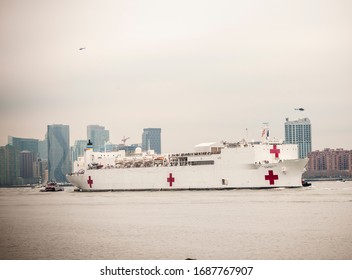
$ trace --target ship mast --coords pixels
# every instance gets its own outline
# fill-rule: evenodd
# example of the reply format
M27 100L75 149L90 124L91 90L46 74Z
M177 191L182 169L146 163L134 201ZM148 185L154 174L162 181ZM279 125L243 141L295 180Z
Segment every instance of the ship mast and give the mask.
M269 123L265 122L264 124L263 122L263 127L261 135L262 141L262 143L268 143L270 138L269 125Z

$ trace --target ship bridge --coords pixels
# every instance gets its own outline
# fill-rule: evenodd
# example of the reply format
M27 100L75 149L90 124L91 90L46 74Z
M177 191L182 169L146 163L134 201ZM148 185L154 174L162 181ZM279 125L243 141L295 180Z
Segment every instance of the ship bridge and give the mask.
M224 148L224 145L220 142L210 142L208 143L201 143L195 146L194 149L195 153L203 153L220 154L222 149Z

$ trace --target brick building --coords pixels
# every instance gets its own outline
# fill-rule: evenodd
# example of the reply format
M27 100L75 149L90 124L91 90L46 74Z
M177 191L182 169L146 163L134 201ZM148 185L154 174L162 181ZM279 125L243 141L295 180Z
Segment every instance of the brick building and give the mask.
M308 160L307 171L305 174L305 178L323 177L337 178L352 178L352 150L336 149L325 149L322 151L314 151L308 154L309 162Z

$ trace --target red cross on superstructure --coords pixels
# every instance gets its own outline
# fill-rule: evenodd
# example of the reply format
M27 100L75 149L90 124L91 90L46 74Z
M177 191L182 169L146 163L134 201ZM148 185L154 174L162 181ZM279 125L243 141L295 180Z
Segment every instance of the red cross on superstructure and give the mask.
M270 185L274 185L275 181L276 179L277 181L279 177L277 176L279 175L274 175L273 170L269 170L268 173L268 175L265 175L265 180L269 180Z
M90 175L87 181L88 185L89 183L90 188L92 188L93 180L92 181L91 177Z
M273 149L270 149L270 153L275 154L275 158L278 158L279 157L280 149L277 149L277 145L274 144L273 147Z
M172 183L176 180L174 179L176 178L172 177L172 173L169 173L169 177L167 179L168 184L169 182L170 187L172 187Z

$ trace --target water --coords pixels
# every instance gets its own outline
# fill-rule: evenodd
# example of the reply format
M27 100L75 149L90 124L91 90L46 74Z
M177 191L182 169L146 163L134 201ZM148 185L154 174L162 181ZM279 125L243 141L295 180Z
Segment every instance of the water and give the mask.
M352 259L352 182L316 182L312 187L295 189L206 191L148 192L104 192L90 193L74 192L72 188L65 188L65 192L45 193L30 188L0 189L0 259L126 259L130 260L151 259L247 259Z

